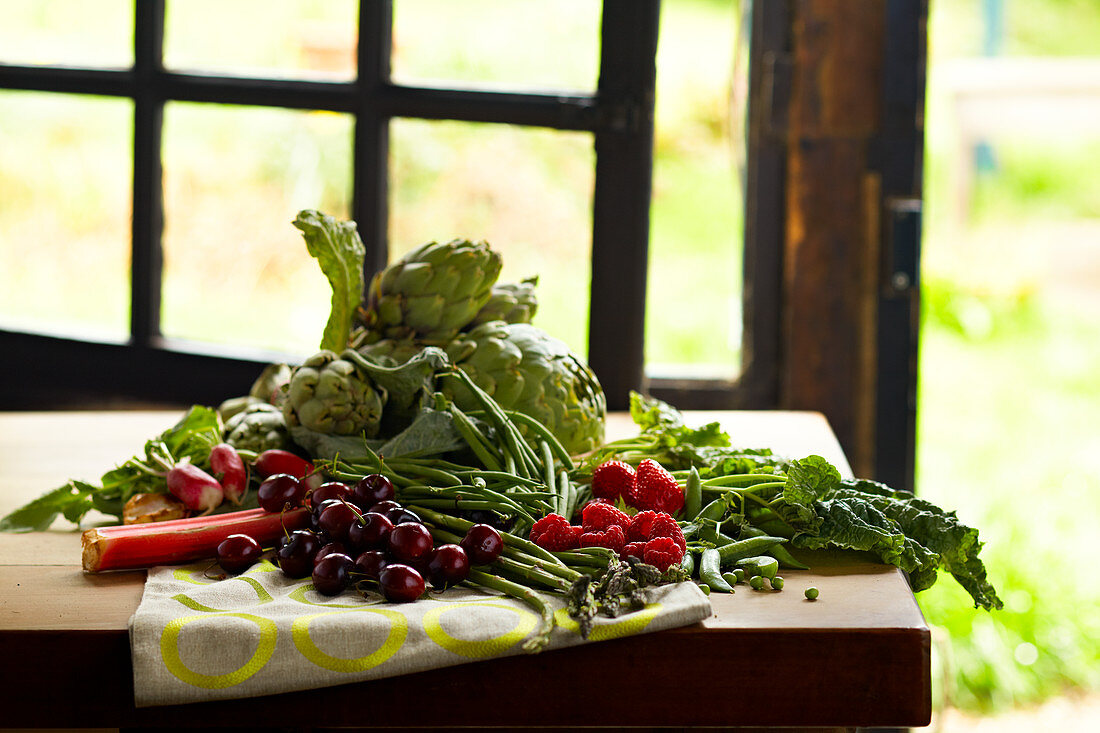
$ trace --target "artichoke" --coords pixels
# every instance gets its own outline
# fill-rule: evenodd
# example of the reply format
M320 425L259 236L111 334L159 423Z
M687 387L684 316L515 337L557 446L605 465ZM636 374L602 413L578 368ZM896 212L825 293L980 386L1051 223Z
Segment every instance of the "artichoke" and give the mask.
M566 344L529 324L512 324L501 321L493 321L481 325L458 337L445 348L456 365L472 377L473 381L506 409L513 409L531 416L549 428L569 452L575 454L594 449L603 442L606 413L606 399L596 376L584 362L570 351ZM440 387L462 410L479 409L472 394L458 380L446 379Z
M501 257L484 242L475 243L465 240L454 240L445 244L430 242L408 253L398 261L375 274L370 282L365 307L360 309L361 330L352 335L351 344L372 343L382 339L415 339L428 344L443 345L450 341L469 323L487 303L502 266Z
M285 417L279 408L267 403L257 401L230 418L225 425L225 440L238 449L254 451L259 453L269 449L285 449L289 444L289 437Z
M302 365L294 369L286 389L286 399L282 406L288 428L300 426L320 433L342 435L355 435L364 434L369 438L377 435L387 392L376 385L350 362L340 358L333 351L323 350L304 361Z
M537 309L537 299L535 291L538 277L532 277L517 283L507 283L495 285L492 289L488 302L477 314L467 328L472 328L491 321L504 321L510 323L531 323Z

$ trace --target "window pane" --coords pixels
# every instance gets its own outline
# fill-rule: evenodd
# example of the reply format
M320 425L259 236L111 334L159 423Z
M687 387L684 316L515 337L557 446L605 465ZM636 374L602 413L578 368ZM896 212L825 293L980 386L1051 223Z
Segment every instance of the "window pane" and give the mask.
M486 241L503 256L502 282L515 282L537 274L539 308L533 322L581 354L586 353L589 298L591 241L591 200L594 183L594 158L591 135L584 133L566 133L501 125L401 120L391 122L391 260L425 242L461 238Z
M407 83L440 82L463 82L517 86L588 90L595 89L598 74L601 1L597 0L557 0L551 2L524 0L474 0L458 3L445 0L397 0L394 5L392 74L395 80Z
M175 103L166 107L164 141L165 223L164 239L165 255L162 324L166 336L307 355L316 349L328 316L331 291L317 263L308 255L301 234L291 223L300 209L313 208L345 219L349 214L351 119L343 114Z
M0 92L0 187L0 259L4 275L4 287L0 288L0 322L18 330L43 330L110 340L125 340L129 331L129 267L132 103L121 100L27 92Z
M270 76L348 79L354 78L357 34L357 3L353 0L313 0L306 2L259 0L189 0L166 4L165 66L174 70L202 71L241 76Z
M727 378L737 376L741 344L742 222L741 168L744 154L741 121L744 110L741 90L747 72L744 63L734 63L735 46L740 56L747 50L734 44L738 30L734 8L723 3L663 3L657 67L655 154L646 332L647 372L652 376L691 376Z
M35 65L61 65L107 67L127 67L133 64L133 36L134 14L133 0L3 0L3 20L0 24L0 63Z

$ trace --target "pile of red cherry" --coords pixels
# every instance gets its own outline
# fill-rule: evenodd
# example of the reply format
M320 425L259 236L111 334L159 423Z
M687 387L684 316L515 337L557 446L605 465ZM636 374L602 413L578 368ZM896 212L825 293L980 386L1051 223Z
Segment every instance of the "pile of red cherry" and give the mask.
M283 573L292 579L311 577L315 590L325 595L336 595L360 582L375 583L388 602L410 602L422 596L429 582L433 589L441 590L467 580L471 565L490 564L503 552L503 541L498 531L487 524L473 524L459 544L435 545L432 534L415 513L396 502L393 483L381 474L368 475L353 485L333 481L324 483L312 490L306 481L285 473L266 477L257 490L260 507L277 513L288 507L308 506L310 510L310 529L298 529L283 536L273 556ZM264 552L258 542L246 535L232 535L220 544L217 551L219 564L229 573L240 573L259 560Z

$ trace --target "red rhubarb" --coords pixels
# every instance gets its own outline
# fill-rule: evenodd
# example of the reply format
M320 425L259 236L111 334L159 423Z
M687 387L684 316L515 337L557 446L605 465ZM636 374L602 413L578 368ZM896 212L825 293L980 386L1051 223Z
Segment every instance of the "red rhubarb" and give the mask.
M146 568L158 565L180 564L199 559L215 557L218 545L231 534L247 534L264 546L273 546L276 540L286 532L307 527L310 519L308 509L300 508L281 513L272 513L257 509L161 522L88 529L82 536L82 561L85 572Z

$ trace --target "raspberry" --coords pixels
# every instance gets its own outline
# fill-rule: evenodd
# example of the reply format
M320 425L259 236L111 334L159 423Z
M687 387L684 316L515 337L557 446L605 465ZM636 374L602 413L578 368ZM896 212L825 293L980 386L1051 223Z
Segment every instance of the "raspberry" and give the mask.
M650 509L674 514L682 508L684 501L683 492L674 478L663 466L651 459L644 459L639 464L632 487L625 500L628 504L640 510Z
M586 532L604 530L611 526L618 526L625 531L631 524L631 517L611 504L604 503L590 502L584 508L582 512L582 526Z
M658 514L651 510L638 512L633 518L627 533L629 540L643 542L648 541L651 537L651 527Z
M676 520L666 513L659 513L651 524L649 539L653 539L662 537L666 537L674 540L682 552L686 552L686 541L682 531Z
M641 560L644 556L644 549L647 542L641 541L637 541L635 542L630 542L625 545L620 553L620 557L624 559L629 556L633 556Z
M591 487L593 496L597 498L609 499L614 501L628 493L634 481L635 471L629 464L621 461L608 461L595 468L593 472Z
M608 548L620 553L626 544L626 538L623 529L617 525L613 525L602 531L596 531L586 532L580 535L579 542L581 547L596 546Z
M530 535L530 539L543 548L554 551L570 550L578 547L578 535L563 516L555 514L550 514L536 522L532 528Z
M643 561L656 567L663 572L671 566L680 562L683 558L684 552L673 539L665 537L658 537L648 541L644 546Z

